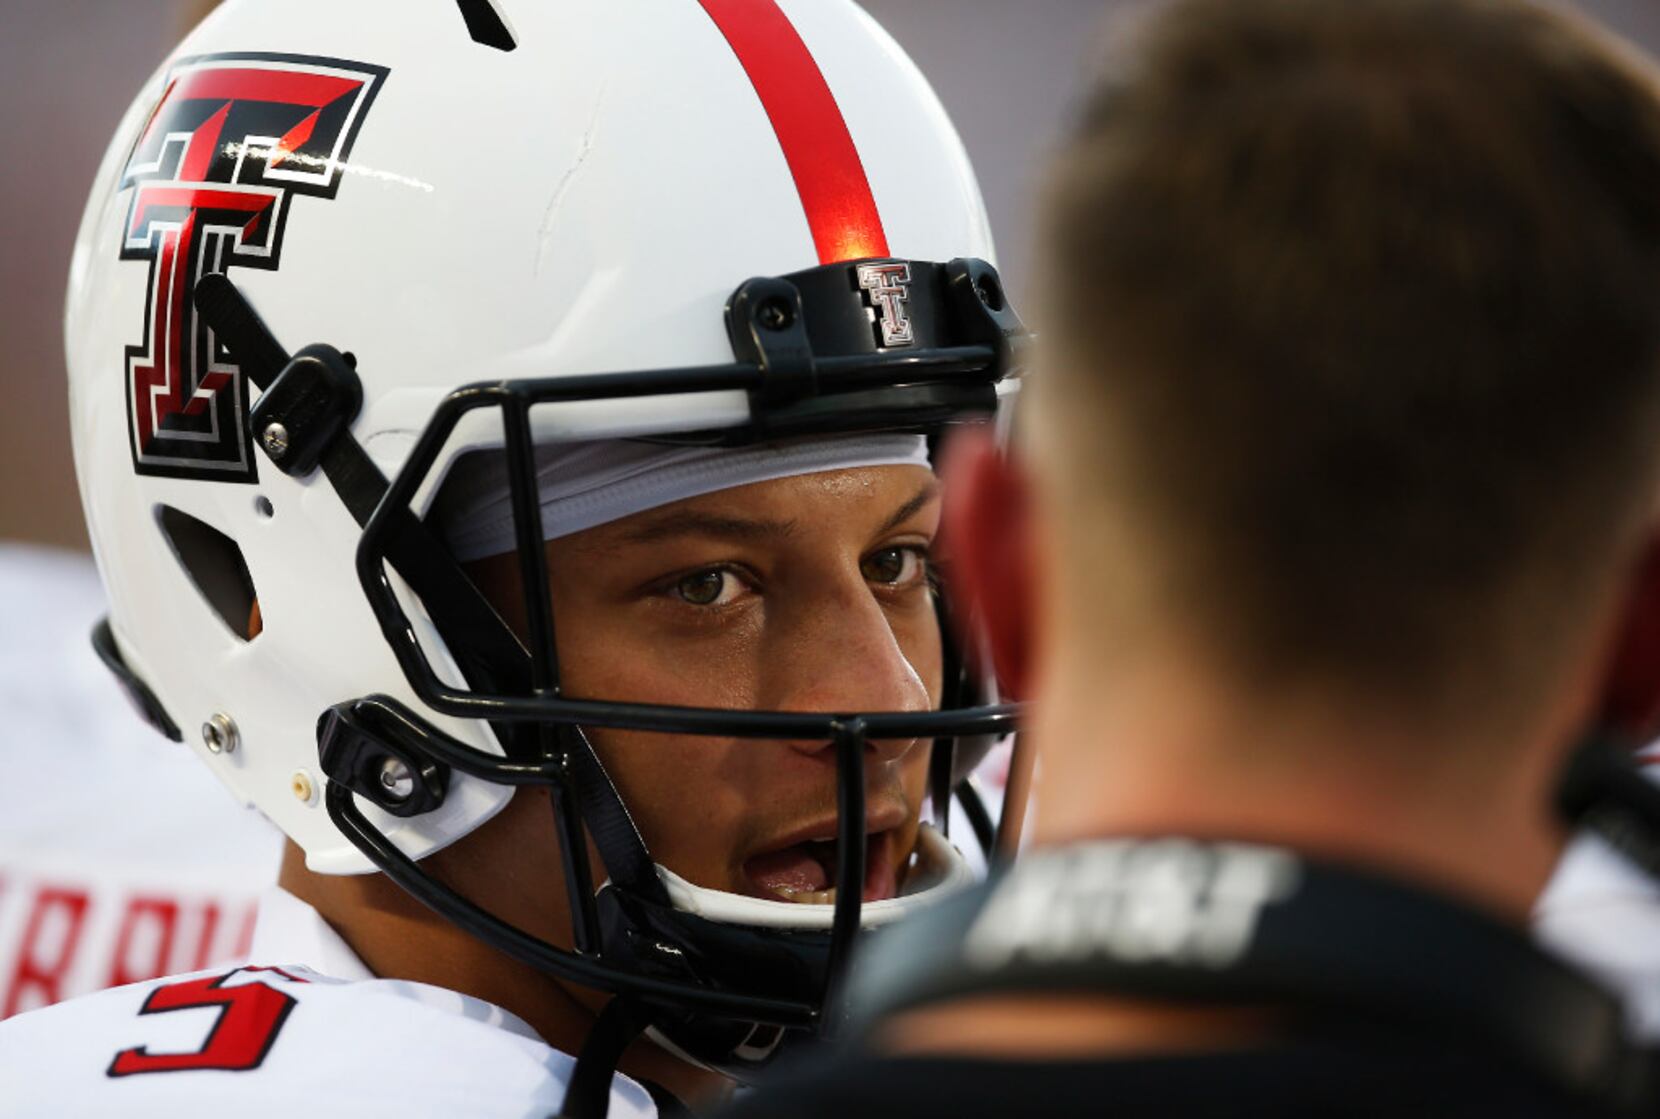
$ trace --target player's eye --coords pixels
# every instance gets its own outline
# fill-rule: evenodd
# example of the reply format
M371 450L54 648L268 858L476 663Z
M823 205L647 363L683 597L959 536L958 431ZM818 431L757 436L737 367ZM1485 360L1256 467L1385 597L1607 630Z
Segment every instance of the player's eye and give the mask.
M733 572L725 569L709 569L684 576L672 588L676 597L689 604L702 607L722 606L732 601L742 592L742 583Z
M867 556L861 561L861 570L867 581L889 587L907 587L923 580L927 574L927 558L922 549L911 546L900 546L882 549Z

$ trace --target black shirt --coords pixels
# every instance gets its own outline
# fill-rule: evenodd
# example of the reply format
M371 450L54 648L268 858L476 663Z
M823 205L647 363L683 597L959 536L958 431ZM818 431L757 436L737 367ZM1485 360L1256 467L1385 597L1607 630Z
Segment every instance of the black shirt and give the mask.
M1175 1119L1213 1116L1543 1119L1570 1116L1659 1115L1655 1057L1626 1038L1623 1010L1609 993L1532 944L1523 930L1452 897L1366 869L1321 861L1288 849L1249 843L1124 836L1035 851L987 882L881 932L852 973L850 1038L870 1038L912 1009L998 994L1163 1002L1173 1006L1253 1008L1269 1013L1255 1048L1045 1061L971 1058L893 1058L849 1047L816 1063L782 1068L732 1112L733 1119L862 1119L1031 1115Z
M853 1054L784 1070L725 1114L722 1119L894 1119L1042 1116L1046 1119L1106 1116L1116 1119L1189 1119L1239 1117L1379 1119L1383 1117L1541 1119L1573 1116L1597 1119L1615 1114L1569 1100L1526 1070L1472 1053L1358 1035L1345 1040L1309 1040L1250 1051L1112 1060L1016 1061L952 1058L890 1058Z

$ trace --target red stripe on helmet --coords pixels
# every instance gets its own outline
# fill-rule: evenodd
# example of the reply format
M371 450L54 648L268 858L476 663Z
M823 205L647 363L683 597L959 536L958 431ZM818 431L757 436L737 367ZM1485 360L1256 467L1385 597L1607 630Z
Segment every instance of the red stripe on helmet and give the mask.
M773 126L789 166L822 264L889 255L884 228L861 160L835 98L805 43L775 0L699 0L727 40L750 79Z

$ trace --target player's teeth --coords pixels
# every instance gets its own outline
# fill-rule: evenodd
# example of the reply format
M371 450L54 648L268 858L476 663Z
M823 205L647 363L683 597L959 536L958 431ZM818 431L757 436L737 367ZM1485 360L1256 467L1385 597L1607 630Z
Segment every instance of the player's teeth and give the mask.
M798 904L823 904L830 905L835 903L837 892L835 887L824 890L816 891L805 890L801 891L792 891L784 889L776 889L772 891L782 900Z

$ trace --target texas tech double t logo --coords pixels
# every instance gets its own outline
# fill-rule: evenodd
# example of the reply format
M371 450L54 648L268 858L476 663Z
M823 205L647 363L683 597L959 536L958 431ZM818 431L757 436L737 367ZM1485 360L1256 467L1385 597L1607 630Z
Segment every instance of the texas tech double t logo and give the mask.
M247 419L247 388L240 372L195 312L190 296L199 277L236 266L273 270L279 267L284 230L297 196L331 200L340 187L352 144L387 70L340 60L262 54L207 56L183 61L175 67L122 173L121 188L135 187L120 257L151 262L142 344L126 347L130 436L135 467L141 473L252 482L255 471Z

